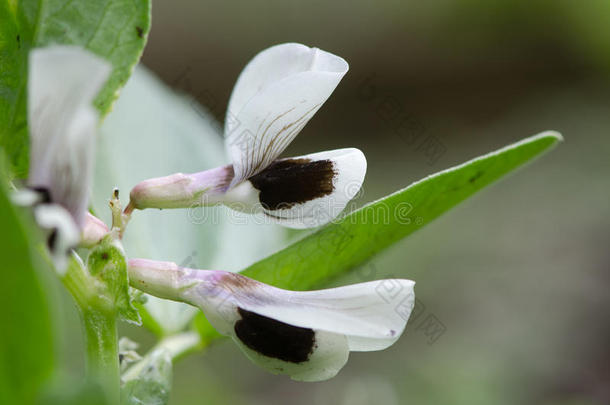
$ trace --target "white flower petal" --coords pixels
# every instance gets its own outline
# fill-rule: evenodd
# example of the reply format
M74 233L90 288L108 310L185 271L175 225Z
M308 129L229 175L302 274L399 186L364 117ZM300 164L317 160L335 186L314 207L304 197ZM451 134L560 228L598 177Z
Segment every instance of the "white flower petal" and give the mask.
M179 298L200 307L217 330L224 334L232 334L233 325L241 318L234 308L240 308L294 326L346 335L348 339L350 350L359 351L381 350L393 344L401 335L415 303L414 282L410 280L398 279L388 279L317 291L290 291L276 288L238 274L218 271L202 271L176 268L172 281L173 289L180 289ZM159 282L160 276L156 274L155 282ZM146 284L152 285L149 279Z
M366 172L366 158L360 150L353 148L346 148L279 160L257 175L250 178L249 182L260 191L259 199L266 215L284 226L301 229L319 226L332 221L344 210L349 201L355 197L361 188Z
M11 195L11 200L13 204L24 207L30 207L42 202L43 198L40 193L35 190L27 188L15 190Z
M361 351L381 350L388 347L397 340L403 331L414 305L414 281L394 279L371 282L324 290L304 292L287 291L269 286L238 274L220 271L197 270L180 267L170 262L158 262L142 259L131 259L129 263L129 277L133 286L160 297L186 302L201 308L212 325L221 333L232 337L252 360L275 373L289 374L293 378L308 381L316 381L334 376L347 360L348 350Z
M45 188L49 191L52 201L66 207L80 227L84 223L93 166L95 137L98 115L92 104L94 99L111 72L111 65L102 59L78 47L66 46L53 46L46 48L33 49L30 54L28 94L28 120L31 140L29 186Z
M67 268L69 251L77 245L80 239L80 231L69 212L61 206L57 204L41 204L35 207L34 212L35 218L40 227L50 232L47 243L56 269L60 275L64 274Z
M349 68L347 62L336 55L317 49L294 43L289 43L271 47L256 55L243 70L235 86L229 103L225 128L225 141L227 150L235 169L234 185L261 171L277 158L332 93Z
M219 332L232 337L253 361L275 373L289 374L294 380L317 381L333 377L347 361L348 351L371 351L385 349L394 343L402 334L414 305L414 282L407 280L384 280L324 290L301 292L278 289L233 273L199 271L184 269L183 277L178 277L175 286L181 289L180 296L184 300L200 307L208 319ZM240 333L241 322L247 322L250 333ZM198 284L190 286L187 281L202 280ZM307 335L315 334L313 340L307 341Z
M235 274L231 273L212 284L215 293L210 294L210 284L201 284L198 288L204 292L194 290L186 293L193 303L199 303L207 314L216 311L219 323L233 324L239 317L230 310L231 305L295 326L346 335L349 343L350 351L369 351L385 349L394 343L402 333L415 302L414 281L399 279L382 280L329 289L314 291L291 291L275 288ZM220 329L227 330L226 326L218 325ZM231 283L231 279L238 280Z

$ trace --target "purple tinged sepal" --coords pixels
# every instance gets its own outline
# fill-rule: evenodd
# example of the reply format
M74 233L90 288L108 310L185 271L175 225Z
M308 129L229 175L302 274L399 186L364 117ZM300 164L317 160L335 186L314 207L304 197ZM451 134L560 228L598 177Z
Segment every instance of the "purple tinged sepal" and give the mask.
M248 181L229 190L227 190L233 176L233 169L231 165L227 165L201 172L189 174L178 173L167 176L145 180L137 184L131 191L128 210L152 208L162 209L171 208L190 208L200 206L209 206L224 204L232 208L243 211L253 208L249 211L255 211L258 203L258 190L254 189Z

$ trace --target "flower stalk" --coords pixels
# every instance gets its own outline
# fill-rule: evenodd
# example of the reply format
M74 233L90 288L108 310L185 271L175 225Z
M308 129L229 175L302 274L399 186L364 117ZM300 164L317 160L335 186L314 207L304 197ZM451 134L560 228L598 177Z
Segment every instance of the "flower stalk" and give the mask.
M105 391L109 403L119 403L120 394L119 390L120 382L117 327L116 323L117 313L113 306L103 295L99 294L100 286L99 281L89 275L83 264L77 258L72 258L68 270L62 280L65 286L74 298L82 318L85 338L87 361L87 371L89 379L100 383Z
M117 229L119 237L121 239L125 231L127 225L131 217L131 213L132 209L129 209L129 204L124 212L119 197L119 188L114 188L112 192L111 198L109 201L109 206L111 210L112 216L112 229Z

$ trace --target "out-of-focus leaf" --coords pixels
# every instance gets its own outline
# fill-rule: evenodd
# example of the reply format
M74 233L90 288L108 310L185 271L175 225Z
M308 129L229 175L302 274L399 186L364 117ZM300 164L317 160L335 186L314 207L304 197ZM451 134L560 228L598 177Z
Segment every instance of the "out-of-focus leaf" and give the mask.
M558 133L546 132L529 138L425 178L399 191L357 210L280 251L250 266L241 273L247 276L278 287L295 290L304 290L322 286L334 278L348 271L390 245L416 231L473 194L546 151L562 139ZM200 321L197 325L203 341L208 341L217 335L209 324Z
M105 392L99 384L91 382L84 382L80 381L64 381L54 386L46 392L38 403L42 405L109 405L106 399Z
M122 319L135 324L141 325L141 319L137 309L133 306L129 292L126 258L122 249L118 241L113 241L109 238L106 238L91 251L87 260L87 267L91 275L102 282L106 290L107 296Z
M164 329L159 322L150 312L145 306L145 303L138 301L134 301L134 306L138 311L142 320L142 324L157 336L162 336L166 334ZM145 296L147 302L150 297Z
M34 402L44 381L51 375L54 362L54 348L51 307L44 285L42 271L50 271L42 260L36 258L37 253L33 247L31 237L37 234L31 223L20 218L8 198L3 173L0 182L0 255L2 262L1 270L0 297L0 404L30 404Z
M153 405L164 405L168 403L171 388L172 372L172 359L169 351L162 349L153 349L150 353L123 374L122 400L121 403L129 405L138 405L142 404Z
M194 330L198 332L201 338L202 344L203 347L207 346L212 341L223 336L213 328L203 313L199 313L194 319L192 325Z
M0 64L2 72L0 76L0 145L5 147L16 175L23 178L27 172L28 162L28 139L26 110L27 104L27 69L28 53L32 48L53 44L79 45L103 57L112 63L114 68L111 77L96 100L96 105L103 115L108 112L120 89L127 80L134 66L140 58L150 26L150 0L113 0L91 1L49 0L0 0Z
M122 198L126 198L131 188L144 179L180 172L195 172L226 164L226 160L219 125L211 115L191 99L177 94L142 67L138 67L124 89L122 95L102 126L97 152L93 199L93 206L102 219L109 223L108 196L113 187L119 187ZM138 257L159 260L170 260L187 267L210 268L235 271L266 256L285 244L283 228L270 224L256 225L253 218L221 207L187 210L147 210L134 212L123 239L126 254L131 258ZM194 307L149 296L147 302L141 306L149 313L141 312L144 324L157 334L173 334L185 328L197 312ZM188 69L176 79L184 82Z

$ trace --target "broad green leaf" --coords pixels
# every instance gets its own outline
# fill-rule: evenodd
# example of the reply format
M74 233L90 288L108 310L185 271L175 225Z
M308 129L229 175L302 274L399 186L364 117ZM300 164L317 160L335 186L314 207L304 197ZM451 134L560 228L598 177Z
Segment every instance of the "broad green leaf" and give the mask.
M303 290L319 287L369 259L375 254L426 225L448 210L485 187L543 153L563 138L557 132L545 132L425 178L395 193L363 207L309 235L288 247L246 268L241 274L281 288ZM207 341L217 336L209 324L199 317L196 326L202 335L202 340Z
M101 127L97 155L92 204L98 216L110 224L110 212L108 208L108 199L114 186L119 188L125 203L131 188L144 179L180 172L195 172L226 164L220 126L212 116L192 99L175 93L141 65L135 70L115 106ZM229 210L223 207L187 210L147 210L134 212L123 239L127 257L171 261L187 267L220 269L234 271L261 259L285 245L283 228L273 225L256 225L250 217ZM138 304L145 326L160 335L172 334L184 330L198 310L188 305L148 296L146 304ZM186 67L177 79L184 80L189 71Z
M27 69L28 53L32 48L53 44L79 45L107 59L114 67L111 77L99 95L95 103L102 114L106 114L110 109L119 89L123 86L142 53L150 26L150 0L110 0L88 1L52 0L0 0L0 107L0 145L6 148L15 175L22 177L26 176L28 164L28 139L26 110L27 104Z
M51 286L46 286L43 271L51 272L36 251L30 236L38 235L30 222L20 218L9 200L3 182L0 186L0 250L2 279L0 285L0 404L30 404L36 399L42 384L51 374L54 362L54 349L52 317L50 310L50 300L46 290Z
M91 276L99 280L104 287L104 292L122 319L135 324L141 325L141 319L137 309L133 306L129 292L128 278L127 273L127 265L125 255L119 241L114 241L108 236L90 252L87 261L87 267Z

